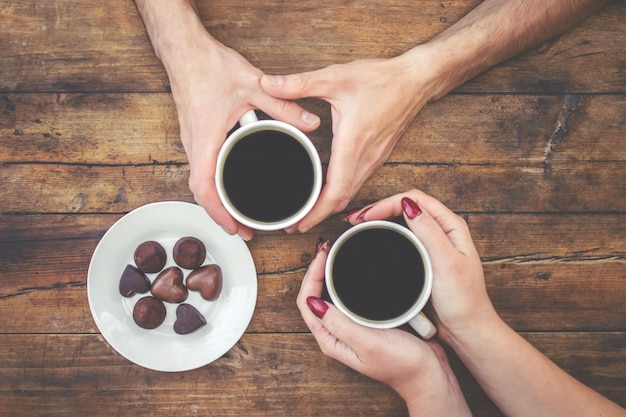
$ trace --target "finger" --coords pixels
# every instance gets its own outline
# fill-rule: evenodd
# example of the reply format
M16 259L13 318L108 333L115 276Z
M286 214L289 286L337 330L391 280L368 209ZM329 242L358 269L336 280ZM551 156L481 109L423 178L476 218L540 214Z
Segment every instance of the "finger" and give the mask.
M320 117L304 109L294 101L276 99L269 96L265 96L260 102L254 105L266 113L275 120L279 120L289 124L305 132L309 132L318 128L321 122Z
M329 70L326 68L320 70L296 74L286 75L265 75L261 77L261 86L265 92L274 97L284 99L295 99L309 97L326 98L330 89L332 88L329 79Z
M189 159L190 167L189 187L197 203L205 209L211 218L225 230L229 234L233 235L237 234L246 241L252 239L253 235L253 231L249 227L239 224L227 211L220 200L215 182L215 175L217 152L214 147L209 145L201 150L192 154ZM208 141L209 144L214 142Z
M307 271L303 279L297 299L297 304L303 316L309 316L312 314L306 304L306 300L309 296L320 297L324 288L325 270L325 266L329 249L329 241L321 242L321 247L316 248L316 254Z
M297 228L301 233L305 233L331 215L340 212L347 206L366 179L358 176L358 167L355 161L345 155L340 149L331 154L329 164L327 169L326 182L315 205L309 213L298 223Z
M401 203L405 220L410 230L422 241L432 258L442 257L441 261L449 261L452 254L468 251L474 247L464 220L435 199L422 195L417 201L409 197L403 197Z

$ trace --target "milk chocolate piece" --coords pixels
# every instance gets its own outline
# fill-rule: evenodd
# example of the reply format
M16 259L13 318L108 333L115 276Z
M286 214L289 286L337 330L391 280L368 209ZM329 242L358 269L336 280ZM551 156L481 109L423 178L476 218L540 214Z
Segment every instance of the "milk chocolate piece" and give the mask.
M177 319L174 325L174 331L178 334L187 334L192 332L203 326L207 323L204 317L196 308L189 304L180 304L176 310Z
M154 281L150 289L154 296L163 301L174 303L179 303L185 301L188 295L188 291L183 282L183 273L180 268L173 266L167 268L160 273Z
M204 244L196 238L192 237L183 237L176 242L173 251L174 262L181 267L187 269L194 269L200 267L206 259L206 249Z
M220 295L222 288L222 272L220 266L214 264L210 264L194 270L188 276L186 280L186 285L189 290L198 291L204 300L212 301L216 300Z
M150 288L150 282L147 276L141 271L135 267L129 264L126 267L123 272L119 282L119 291L122 296L127 297L131 297L137 293L141 294L147 292Z
M146 296L137 301L134 307L133 314L133 319L137 325L145 329L154 329L160 326L164 321L166 314L166 308L162 301L152 296Z
M134 252L134 261L138 268L144 272L149 273L155 273L162 270L166 263L167 257L165 249L156 241L146 241L139 245Z

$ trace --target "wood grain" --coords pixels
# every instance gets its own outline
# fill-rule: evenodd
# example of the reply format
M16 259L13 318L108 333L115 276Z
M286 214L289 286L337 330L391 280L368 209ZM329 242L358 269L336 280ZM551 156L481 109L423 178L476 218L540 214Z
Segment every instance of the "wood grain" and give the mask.
M155 55L133 1L113 0L104 4L80 0L0 1L0 342L0 416L160 416L183 415L224 416L407 416L405 404L390 388L323 356L294 304L302 278L312 258L317 235L333 240L349 227L338 213L303 235L261 231L248 243L258 276L258 300L252 320L244 336L229 352L209 366L183 373L159 373L142 368L121 357L102 337L92 317L87 298L87 274L93 250L109 227L126 213L146 203L167 200L194 201L187 185L189 170L166 73ZM563 35L497 66L422 109L395 148L387 163L372 176L345 211L412 188L420 188L436 197L466 219L482 261L488 293L500 316L565 371L626 407L626 161L626 0L616 0ZM213 35L269 74L308 71L358 59L396 56L444 31L477 5L480 0L402 2L387 0L228 1L198 0L202 21ZM502 416L454 354L448 354L475 416ZM321 127L310 135L326 166L330 157L332 128L329 104L318 99L304 99L301 105L322 117Z
M304 0L294 4L277 1L258 3L247 1L228 3L207 0L199 2L200 12L206 27L220 41L238 52L267 73L288 73L314 70L333 64L357 59L395 56L433 37L450 26L478 4L478 0L401 2L391 4L383 0L353 2L328 0ZM164 91L168 83L167 75L153 53L141 20L132 2L119 0L107 2L106 7L96 3L70 0L27 3L2 0L0 6L4 23L0 32L5 48L0 63L3 70L0 92L59 92ZM625 80L624 32L620 20L626 6L623 1L614 1L603 10L563 36L500 66L463 86L459 91L474 92L624 92Z

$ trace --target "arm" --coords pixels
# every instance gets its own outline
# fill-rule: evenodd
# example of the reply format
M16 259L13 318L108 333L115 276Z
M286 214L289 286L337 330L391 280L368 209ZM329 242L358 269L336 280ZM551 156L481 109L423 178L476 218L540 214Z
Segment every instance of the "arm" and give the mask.
M439 337L454 350L487 394L506 416L564 417L589 416L626 416L626 411L576 380L558 367L505 324L498 316L490 301L486 290L482 266L465 221L433 198L416 190L407 193L391 197L352 214L346 219L353 223L404 215L407 225L426 246L432 258L434 277L432 300Z
M143 19L156 55L162 62L170 80L173 97L177 109L182 144L186 151L190 167L189 187L198 203L205 208L212 218L231 234L237 233L247 240L252 237L252 231L236 222L226 211L219 201L214 181L217 154L229 131L248 110L258 108L274 118L291 124L304 131L314 130L319 124L319 118L304 110L294 102L273 98L266 94L260 87L261 71L252 65L238 53L220 43L207 32L202 24L194 0L136 0L137 7Z
M436 100L455 88L491 67L562 33L581 22L586 17L604 6L609 0L530 0L526 1L508 0L486 0L455 24L426 44L435 60L435 72L428 101ZM417 47L405 54L408 60L420 59Z
M305 232L330 215L344 209L367 179L387 160L395 145L421 108L427 103L440 98L461 84L498 63L559 34L605 4L607 0L487 0L451 27L430 41L417 46L396 58L364 60L329 67L313 72L283 76L267 76L262 78L262 88L273 96L285 99L318 96L331 104L333 139L326 183L316 207L298 224L298 231Z

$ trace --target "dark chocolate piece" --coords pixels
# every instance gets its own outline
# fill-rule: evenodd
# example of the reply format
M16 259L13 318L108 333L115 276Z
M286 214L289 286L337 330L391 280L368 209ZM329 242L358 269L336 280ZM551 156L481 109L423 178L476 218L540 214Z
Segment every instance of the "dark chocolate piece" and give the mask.
M177 319L174 325L174 331L178 334L187 334L192 332L203 326L207 323L204 317L196 308L189 304L180 304L176 310Z
M181 267L187 269L195 269L200 267L204 262L206 258L206 249L204 244L196 238L192 237L183 237L176 242L173 251L174 262Z
M196 269L189 274L186 280L186 285L189 290L198 291L204 300L212 301L216 300L220 295L222 288L222 272L220 267L214 264L210 264Z
M173 266L165 269L159 274L152 284L151 291L153 295L163 301L174 303L179 303L185 301L188 295L188 290L183 283L183 273L180 268Z
M150 282L147 276L141 271L135 267L129 264L126 267L123 272L119 282L119 291L122 296L127 297L131 297L137 293L141 294L150 291Z
M152 296L146 296L137 301L133 310L133 319L137 325L145 329L154 329L160 326L164 321L166 314L166 308L162 301Z
M149 273L156 273L162 270L166 263L167 257L165 249L156 241L146 241L139 245L134 252L134 261L138 268L144 272Z

